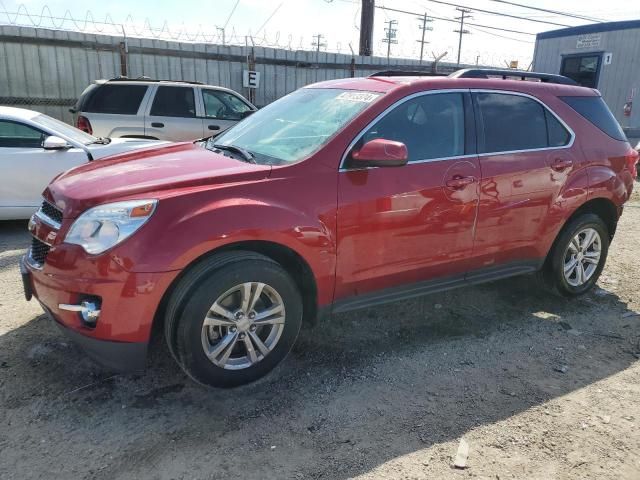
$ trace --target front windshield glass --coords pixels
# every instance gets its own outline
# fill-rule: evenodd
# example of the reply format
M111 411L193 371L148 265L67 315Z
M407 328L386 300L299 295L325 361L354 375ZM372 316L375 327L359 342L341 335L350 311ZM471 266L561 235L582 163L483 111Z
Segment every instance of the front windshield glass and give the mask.
M35 117L33 121L53 132L60 134L77 143L81 143L87 145L95 142L97 138L71 126L63 122L46 115L40 114Z
M239 147L253 154L257 163L271 163L280 164L296 162L315 152L356 115L381 95L377 93L337 89L311 89L299 90L261 109L219 136L207 142L207 148L214 149L214 144Z

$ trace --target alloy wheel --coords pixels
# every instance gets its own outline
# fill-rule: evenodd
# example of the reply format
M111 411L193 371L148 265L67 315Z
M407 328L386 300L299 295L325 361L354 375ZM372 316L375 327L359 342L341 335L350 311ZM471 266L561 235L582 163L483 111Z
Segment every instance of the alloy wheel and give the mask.
M203 322L201 335L204 352L211 362L219 367L230 370L238 370L248 368L263 360L277 345L285 326L285 306L280 294L268 284L257 282L246 282L233 287L218 297L209 310Z
M587 283L597 270L601 257L602 241L599 233L593 228L588 227L581 230L573 237L565 252L564 261L564 277L568 284L574 287L579 287Z

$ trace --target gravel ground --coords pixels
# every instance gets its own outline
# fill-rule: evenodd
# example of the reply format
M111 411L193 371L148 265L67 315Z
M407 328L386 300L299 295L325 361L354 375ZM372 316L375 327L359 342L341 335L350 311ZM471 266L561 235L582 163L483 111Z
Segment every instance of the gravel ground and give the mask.
M555 478L640 479L640 295L640 195L636 195L623 214L598 290L572 301L545 295L526 277L444 293L363 312L337 316L327 324L303 331L294 351L274 373L256 384L229 391L209 390L193 384L172 362L161 341L156 340L150 366L144 375L114 375L93 364L44 317L37 303L23 300L17 262L28 240L23 223L0 223L0 282L4 290L0 299L0 478L183 479L432 478L549 479ZM470 446L465 470L452 467L461 439Z

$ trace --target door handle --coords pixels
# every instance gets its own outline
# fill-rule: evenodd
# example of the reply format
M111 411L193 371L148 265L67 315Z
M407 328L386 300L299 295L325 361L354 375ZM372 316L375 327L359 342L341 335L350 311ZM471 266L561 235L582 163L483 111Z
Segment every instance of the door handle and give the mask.
M453 190L460 190L464 188L468 185L472 184L476 182L476 178L473 176L468 176L464 177L459 175L456 175L451 179L445 182L447 187Z
M216 125L208 125L208 129L214 131L220 130L220 126Z
M164 124L159 122L152 122L151 125L152 127L159 128L163 128L164 126Z
M551 168L556 171L560 172L572 166L573 162L572 161L568 159L557 158L551 163Z

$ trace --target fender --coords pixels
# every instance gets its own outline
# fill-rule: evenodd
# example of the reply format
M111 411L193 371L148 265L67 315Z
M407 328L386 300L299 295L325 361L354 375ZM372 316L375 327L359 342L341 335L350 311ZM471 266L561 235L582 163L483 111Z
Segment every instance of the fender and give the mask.
M207 190L161 199L153 218L138 232L114 252L113 259L130 272L143 273L182 270L203 256L223 247L237 243L250 241L267 242L283 246L295 252L309 265L317 283L319 303L328 303L332 300L336 261L335 218L337 173L327 171L326 175L332 175L333 181L318 181L318 175L310 175L307 179L293 178L278 178L249 185L233 185L215 190ZM291 189L300 190L301 201L298 205L290 205ZM296 181L292 186L289 180Z

